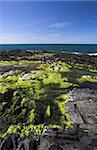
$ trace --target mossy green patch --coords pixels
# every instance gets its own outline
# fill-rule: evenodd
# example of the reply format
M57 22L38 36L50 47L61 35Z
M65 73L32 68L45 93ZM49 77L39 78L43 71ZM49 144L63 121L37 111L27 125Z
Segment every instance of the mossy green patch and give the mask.
M97 83L97 76L93 77L89 76L90 75L86 76L88 75L84 75L77 79L77 81L81 83L84 82L86 82Z
M59 63L57 66L54 62L54 64L41 64L37 71L38 72L27 74L27 78L25 79L24 80L22 72L9 74L0 76L0 94L2 95L0 101L0 110L1 122L2 126L5 122L6 128L6 129L9 128L6 134L13 132L18 132L22 136L25 134L30 134L31 131L34 134L41 134L44 124L48 126L50 125L48 124L57 125L66 124L66 122L68 122L69 115L67 111L65 109L65 105L68 101L68 97L67 97L66 93L69 88L74 86L74 84L69 82L69 79L66 77L61 75L62 72L70 72L70 66L64 63ZM22 63L18 62L19 65L24 63L24 64L29 62L24 61L20 62ZM39 129L37 128L41 128L41 130ZM20 124L19 126L17 125Z
M48 105L46 111L46 116L49 117L51 116L50 107L50 105Z
M90 72L97 73L97 69L89 69Z

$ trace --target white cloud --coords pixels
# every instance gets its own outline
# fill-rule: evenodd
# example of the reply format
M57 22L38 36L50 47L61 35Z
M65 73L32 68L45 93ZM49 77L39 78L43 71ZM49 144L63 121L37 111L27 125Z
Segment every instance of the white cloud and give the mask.
M48 26L51 28L63 28L70 25L70 23L68 22L58 22L54 23Z

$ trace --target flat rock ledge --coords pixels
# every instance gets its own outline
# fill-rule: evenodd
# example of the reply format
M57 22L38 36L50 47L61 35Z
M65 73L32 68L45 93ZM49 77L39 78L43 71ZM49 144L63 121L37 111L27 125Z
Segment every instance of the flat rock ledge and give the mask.
M23 138L20 138L19 135L15 134L12 134L0 139L0 150L97 150L97 91L85 88L83 89L74 88L73 90L68 93L68 96L70 100L65 106L67 110L68 112L69 110L70 116L69 121L71 121L73 126L74 127L65 128L64 131L59 133L55 131L45 132L45 134L40 136L35 136L35 135Z

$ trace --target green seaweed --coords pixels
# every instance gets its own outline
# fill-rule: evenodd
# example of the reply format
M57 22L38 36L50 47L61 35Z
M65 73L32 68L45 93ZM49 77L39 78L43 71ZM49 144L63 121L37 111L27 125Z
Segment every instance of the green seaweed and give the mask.
M2 97L0 100L0 108L1 124L5 124L6 128L6 132L0 134L0 136L4 136L7 134L17 132L22 136L30 134L30 133L35 134L41 134L43 130L44 126L50 127L49 126L51 123L52 127L56 126L60 127L63 123L64 124L68 126L71 124L68 122L69 114L65 109L65 105L69 100L66 94L67 90L75 84L71 83L70 83L68 78L64 76L64 77L60 74L63 72L70 72L70 68L72 67L64 63L58 62L58 66L59 65L57 69L53 70L53 66L56 67L56 63L50 64L41 64L38 68L38 72L35 73L31 73L27 75L28 79L23 79L22 76L22 72L18 72L18 71L11 74L8 74L0 76L0 95L1 93ZM31 62L26 61L22 61L17 64L22 65L26 63L33 63Z
M90 72L97 73L97 69L89 69Z
M81 83L84 82L86 82L97 83L97 76L93 77L89 76L90 75L86 76L88 75L84 75L79 78L77 78L77 81Z

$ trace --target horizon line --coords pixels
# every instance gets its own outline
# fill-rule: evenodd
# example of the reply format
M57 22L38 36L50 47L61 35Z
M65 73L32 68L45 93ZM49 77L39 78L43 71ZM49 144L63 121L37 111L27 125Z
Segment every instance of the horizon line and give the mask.
M75 44L78 45L76 44L80 45L78 44L87 45L97 45L97 43L4 43L0 43L0 45L13 45L17 44L22 45L22 44L26 45L26 44L30 45L31 44L31 45L38 44L44 44L44 45L48 44L55 45L60 45L58 44L62 45L61 44L67 45L67 44L71 45Z

